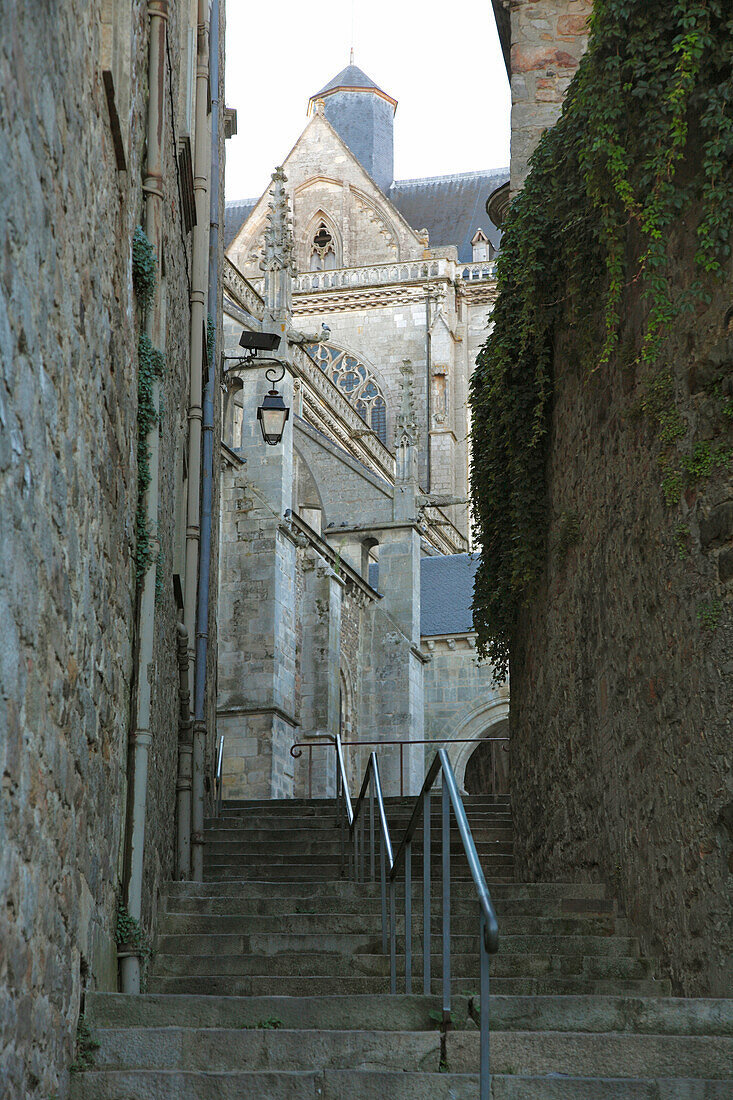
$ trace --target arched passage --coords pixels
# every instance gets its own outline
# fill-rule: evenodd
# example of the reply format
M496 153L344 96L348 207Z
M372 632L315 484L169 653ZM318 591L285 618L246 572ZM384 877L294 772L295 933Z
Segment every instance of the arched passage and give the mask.
M503 742L497 742L494 738L508 736L508 722L504 721L492 726L489 734L479 739L465 765L463 787L469 795L502 794L509 794L509 760L508 745Z
M465 777L467 764L481 741L491 737L504 736L508 735L509 701L508 688L502 687L497 690L493 697L473 702L456 716L446 735L449 740L447 746L450 758L459 787L465 790Z

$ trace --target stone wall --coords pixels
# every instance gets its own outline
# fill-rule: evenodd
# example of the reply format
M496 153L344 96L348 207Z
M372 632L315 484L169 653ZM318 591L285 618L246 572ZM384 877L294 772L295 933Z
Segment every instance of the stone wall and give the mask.
M730 892L733 872L733 799L731 763L733 699L733 594L730 563L733 552L733 475L730 464L689 487L679 507L666 508L660 491L659 448L645 417L637 415L642 383L632 366L615 364L590 376L578 374L572 341L565 337L556 356L556 388L549 461L550 548L545 581L521 620L511 664L513 805L519 875L531 879L585 879L606 881L617 893L647 954L661 956L678 994L728 996L731 986ZM696 316L693 332L682 323L664 351L684 420L701 441L720 431L712 386L716 377L730 380L733 369L733 339L723 334L730 293L719 287L708 310ZM632 301L621 346L633 347L639 323L638 308ZM568 516L577 517L577 542L563 537Z
M10 1100L66 1095L77 1020L87 989L116 989L115 913L122 883L136 602L134 546L137 487L137 308L131 278L131 240L142 211L142 181L147 103L147 16L145 5L128 5L123 55L117 69L126 171L119 171L101 71L102 41L98 3L76 0L61 7L30 0L5 10L0 55L0 191L4 215L0 227L0 596L0 764L3 790L0 823L0 1049L0 1092ZM166 125L164 248L168 338L161 445L161 571L156 613L155 666L143 925L152 934L160 882L172 874L177 726L176 609L171 578L177 449L183 425L189 336L186 254L182 240L171 120ZM172 4L170 34L174 102L178 102L181 30Z
M587 45L587 21L592 8L592 0L511 0L510 14L511 42L510 60L512 104L511 127L511 191L515 194L521 187L528 172L528 161L544 130L553 126L559 115L564 95Z
M479 662L473 633L441 637L423 637L422 650L430 658L424 669L425 714L425 738L439 743L443 741L453 742L449 747L449 754L458 782L462 785L468 760L482 738L505 736L509 707L509 691L506 685L493 685L491 665ZM425 753L426 766L431 762L436 748L428 744Z

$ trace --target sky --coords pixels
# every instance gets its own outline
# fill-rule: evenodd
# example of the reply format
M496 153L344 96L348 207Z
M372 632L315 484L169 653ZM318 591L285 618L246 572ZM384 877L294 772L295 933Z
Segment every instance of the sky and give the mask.
M489 0L453 0L451 5L435 0L275 0L253 3L243 0L227 0L226 105L238 111L238 134L227 142L226 199L235 200L259 196L267 186L272 170L283 161L307 123L308 99L349 63L349 50L353 43L356 64L398 103L395 124L395 178L402 179L504 167L509 165L510 96L508 82Z

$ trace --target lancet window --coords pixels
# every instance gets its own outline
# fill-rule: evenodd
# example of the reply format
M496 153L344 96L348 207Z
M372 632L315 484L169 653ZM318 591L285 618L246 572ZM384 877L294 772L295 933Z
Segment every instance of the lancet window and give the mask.
M336 269L336 253L334 239L325 222L321 221L317 230L312 239L311 246L310 271L331 270Z
M327 344L312 344L307 346L308 352L339 389L365 422L379 437L386 446L387 440L386 403L377 381L367 367L352 355L345 351Z

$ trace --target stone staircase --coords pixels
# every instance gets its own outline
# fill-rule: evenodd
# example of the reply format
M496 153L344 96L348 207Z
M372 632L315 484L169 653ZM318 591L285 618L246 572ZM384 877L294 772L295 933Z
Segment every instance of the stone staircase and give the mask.
M72 1100L368 1100L478 1100L478 907L455 829L452 835L452 1027L443 1035L434 1019L440 1017L439 798L433 800L432 995L389 995L389 961L382 952L379 884L357 884L341 878L339 837L333 801L225 803L222 818L208 821L204 883L170 883L150 984L146 995L90 994L86 1017L99 1044L93 1069L73 1076ZM500 953L491 960L492 1097L504 1100L733 1100L733 1001L671 999L668 980L659 978L601 885L514 882L510 815L506 799L469 798L465 805L500 922ZM416 842L413 860L413 989L422 990L422 852ZM412 809L411 800L388 799L387 813L395 846ZM398 891L398 951L403 950L403 890Z

